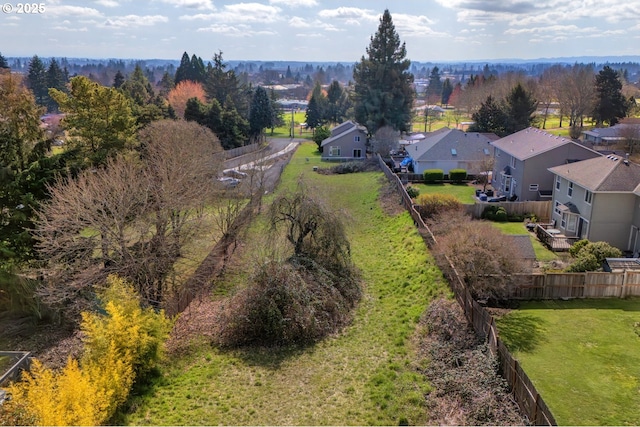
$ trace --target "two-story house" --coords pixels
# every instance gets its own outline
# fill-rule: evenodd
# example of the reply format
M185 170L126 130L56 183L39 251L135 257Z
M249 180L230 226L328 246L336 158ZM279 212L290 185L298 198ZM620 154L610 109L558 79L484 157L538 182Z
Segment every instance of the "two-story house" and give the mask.
M493 180L492 184L499 194L521 201L550 200L554 183L553 174L549 172L548 168L591 158L601 157L600 153L566 138L550 134L537 128L530 127L493 142L495 162L493 172Z
M620 249L637 253L640 249L640 237L638 232L640 225L640 166L620 157L609 155L555 167L548 169L554 176L553 201L551 217L555 222L555 228L559 229L565 236L583 238L593 241L605 241Z
M331 136L321 143L323 160L355 160L364 159L366 155L367 133L366 128L351 121L347 121L331 129Z

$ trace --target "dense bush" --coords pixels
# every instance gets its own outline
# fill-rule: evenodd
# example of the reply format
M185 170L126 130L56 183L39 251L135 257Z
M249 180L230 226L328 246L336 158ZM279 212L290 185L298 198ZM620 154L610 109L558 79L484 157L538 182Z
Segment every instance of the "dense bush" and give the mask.
M417 198L420 194L420 192L418 188L411 186L407 186L406 189L406 191L409 197L413 199Z
M506 382L497 372L498 363L488 350L487 346L475 334L466 321L461 309L454 301L439 299L431 302L420 323L420 328L425 331L418 344L419 357L426 362L424 372L433 388L427 397L429 424L436 425L524 425L525 421L518 412L517 406L510 396Z
M295 257L285 262L272 261L261 265L250 280L252 284L231 298L226 304L220 317L220 332L217 343L225 346L302 344L315 341L334 332L349 321L351 310L360 298L361 291L353 271L344 271L342 275L337 275L309 259Z
M23 373L23 381L13 384L9 389L11 399L4 409L20 424L55 425L99 425L107 423L114 414L118 406L126 401L134 381L148 373L155 365L161 354L162 344L167 337L170 325L162 312L157 313L152 309L141 309L137 295L131 285L116 277L110 276L106 288L100 295L102 302L102 313L83 313L84 353L80 366L76 360L69 359L67 365L59 372L46 368L39 361L34 361L31 371Z
M425 183L433 183L440 182L444 180L444 171L441 169L429 169L424 171L423 176Z
M363 172L374 171L378 171L379 169L377 162L371 161L364 160L360 161L354 161L350 162L340 163L328 168L319 168L317 172L324 175L339 174L346 174Z
M416 202L417 208L424 219L427 219L444 212L456 210L460 210L463 206L456 197L449 194L422 194L417 197Z
M454 182L456 183L460 183L465 180L467 179L467 171L464 169L451 169L449 172L449 179Z
M595 271L601 268L606 258L618 258L622 256L622 252L618 249L603 241L593 242L584 239L575 243L570 249L570 254L576 259L566 270L570 272L576 272Z

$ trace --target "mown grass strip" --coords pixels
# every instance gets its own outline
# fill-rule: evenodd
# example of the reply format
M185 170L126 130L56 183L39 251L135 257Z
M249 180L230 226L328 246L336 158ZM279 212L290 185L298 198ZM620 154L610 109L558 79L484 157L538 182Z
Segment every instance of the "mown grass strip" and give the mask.
M122 420L129 424L152 424L321 425L396 425L403 420L415 425L425 423L424 395L430 387L416 369L410 339L420 316L432 298L448 291L440 272L429 255L408 214L390 217L381 210L378 201L378 193L383 177L382 173L325 176L313 172L312 168L319 160L314 144L303 144L282 176L282 188L294 188L301 173L306 184L318 195L325 197L334 208L341 210L351 241L353 259L361 270L365 292L351 325L339 334L307 348L271 349L267 348L227 351L204 346L189 356L166 361L163 375L133 402L134 411ZM260 227L253 227L251 233L259 232Z
M616 299L526 302L519 309L508 314L497 321L500 335L533 382L551 410L559 425L640 425L640 338L637 323L640 319L640 298L627 299Z
M467 204L471 204L475 203L475 188L472 186L464 184L452 184L448 183L432 184L412 183L411 186L417 188L420 192L420 194L450 194L457 198L460 203Z
M536 256L537 261L551 261L559 259L555 253L544 246L536 237L534 233L528 231L522 222L507 222L503 223L495 222L491 222L492 225L502 231L502 233L512 235L519 235L528 234L531 240Z

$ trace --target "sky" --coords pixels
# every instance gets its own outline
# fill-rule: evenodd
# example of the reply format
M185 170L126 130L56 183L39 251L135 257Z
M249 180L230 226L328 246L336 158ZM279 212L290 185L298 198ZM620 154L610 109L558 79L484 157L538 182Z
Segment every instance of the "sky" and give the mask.
M406 43L407 57L413 61L428 62L602 56L640 55L640 0L291 0L249 0L245 1L211 0L44 0L39 8L26 7L15 1L3 1L0 17L0 53L7 57L16 56L145 59L179 59L185 51L210 61L215 52L222 51L224 60L356 62L365 54L371 36L376 32L382 12L388 8L401 40Z

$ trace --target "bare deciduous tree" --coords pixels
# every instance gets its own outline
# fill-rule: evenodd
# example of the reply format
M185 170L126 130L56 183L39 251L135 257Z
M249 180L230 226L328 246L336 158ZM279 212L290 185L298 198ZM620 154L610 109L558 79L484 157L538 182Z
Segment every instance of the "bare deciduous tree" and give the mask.
M637 148L640 144L640 125L632 124L624 124L622 125L618 125L618 136L624 139L627 151L630 154L634 154Z
M378 153L383 156L389 156L390 151L398 148L399 142L399 133L390 126L384 126L377 130L371 142L372 146L372 150L374 153Z
M216 137L209 130L191 122L161 121L150 125L140 133L141 159L119 157L108 161L104 167L83 172L76 179L60 180L51 189L51 200L42 207L35 232L40 256L47 261L47 286L42 290L46 298L53 303L77 302L91 298L93 286L102 283L109 274L116 274L133 282L142 296L149 302L161 303L166 287L166 280L172 271L174 263L182 256L182 248L197 233L202 223L202 207L215 196L216 188L213 181L221 164L221 147Z

